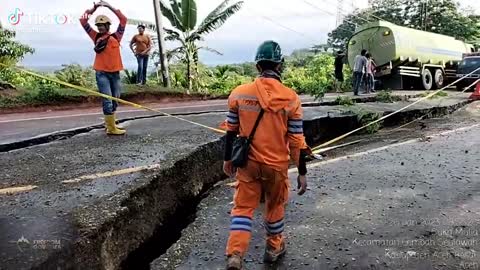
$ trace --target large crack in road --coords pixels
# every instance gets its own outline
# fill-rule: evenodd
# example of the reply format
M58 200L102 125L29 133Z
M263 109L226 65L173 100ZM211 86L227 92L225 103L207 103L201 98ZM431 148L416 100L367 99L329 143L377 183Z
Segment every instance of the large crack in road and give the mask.
M480 104L476 104L444 119L433 119L413 124L393 133L388 128L372 136L357 136L351 139L365 139L361 144L330 152L326 161L316 164L310 164L311 189L306 197L292 197L287 210L287 235L289 251L285 260L275 265L264 265L261 258L263 246L263 232L260 214L255 217L252 245L246 258L247 269L426 269L475 269L480 263L475 251L479 233L478 201L476 194L480 172L478 156L479 145L478 136L474 136L479 130ZM163 255L152 263L151 270L170 269L221 269L224 265L224 247L228 233L229 211L232 192L229 187L219 185L199 206L196 220L182 232L182 238Z
M141 129L152 125L149 119L133 121L134 128L127 143L119 139L102 139L100 130L87 136L75 136L69 144L57 143L46 147L39 145L29 149L22 149L3 155L13 160L22 160L38 169L33 177L48 177L49 171L42 172L40 168L56 165L64 166L66 162L75 168L86 166L82 163L75 164L76 159L88 161L93 165L98 162L94 155L112 154L118 156L114 149L121 148L132 154L138 151L138 146L146 142L149 148L141 148L147 151L135 159L142 158L146 164L161 157L164 162L157 170L129 175L118 176L110 179L99 178L75 185L57 186L58 181L73 178L71 173L61 173L58 180L54 174L49 181L42 179L39 190L19 195L15 201L2 200L7 206L1 211L14 219L36 212L50 214L52 206L58 207L70 214L71 210L63 209L62 205L77 206L72 217L82 231L80 242L66 241L68 247L75 252L75 261L71 261L72 257L71 253L58 254L49 258L42 267L52 266L60 262L75 263L95 269L117 269L122 266L128 268L141 261L145 268L148 261L159 255L158 253L145 254L144 250L149 249L147 242L156 243L158 250L166 249L170 242L175 242L176 237L166 243L148 239L165 239L166 235L160 230L175 213L188 217L194 214L189 207L194 206L208 188L222 179L221 169L221 141L201 130L190 131L188 125L180 125L172 119L163 118L162 125L169 128L160 132L156 129L154 135L146 140ZM204 121L211 124L218 123L222 115L193 115L199 122ZM73 156L60 164L49 163L49 159L66 158L58 154L60 150ZM176 227L177 231L167 230L168 236L177 235L192 219L186 218L181 226ZM19 232L13 228L3 236L7 243ZM38 158L31 160L31 154L36 152L43 154L45 160ZM8 205L14 206L19 203L26 209L13 211ZM14 175L25 176L30 170L24 170ZM94 204L90 198L81 195L85 193L94 195ZM129 163L123 155L121 167ZM35 224L34 220L24 223L27 227ZM58 197L50 198L50 194L63 194ZM211 142L202 146L198 148L199 142ZM55 233L55 227L49 229L51 233ZM186 137L184 132L193 132ZM58 220L67 220L65 215ZM29 176L21 180L28 182ZM82 170L91 174L91 170ZM57 224L66 228L70 226ZM40 235L46 232L39 230ZM102 168L97 166L94 171ZM92 141L91 137L98 138Z
M59 131L49 132L33 137L22 139L16 139L13 141L5 143L0 143L0 152L7 152L33 146L38 145L45 144L59 140L63 140L71 138L75 136L87 133L93 130L102 129L104 128L103 123L98 123L98 124L72 128ZM225 104L211 104L195 105L183 107L184 110L187 109L201 108L210 106L210 109L201 111L181 112L174 112L170 115L179 116L186 116L197 115L220 112L225 112L227 108L221 109L213 109L217 107L225 107L226 101ZM302 101L307 101L302 104L303 107L334 106L338 105L338 101L331 97L329 97L321 101L311 101L312 97L302 96ZM398 101L404 101L421 96L421 92L403 92L392 96L393 100ZM127 117L123 118L118 122L124 123L136 120L163 117L167 117L162 114L151 114L149 115L143 115L132 117ZM368 96L354 97L351 100L357 103L364 103L375 102L378 98L374 95L366 95ZM23 119L3 120L0 123L8 123L18 121L25 121L29 119ZM39 121L47 119L56 118L54 117L38 118L34 117L31 121ZM84 112L85 115L95 115L99 113L90 113ZM68 118L68 116L59 115L60 118ZM77 114L73 117L80 117L82 114ZM178 106L177 110L183 108ZM120 113L129 113L127 111ZM73 118L71 121L75 122Z

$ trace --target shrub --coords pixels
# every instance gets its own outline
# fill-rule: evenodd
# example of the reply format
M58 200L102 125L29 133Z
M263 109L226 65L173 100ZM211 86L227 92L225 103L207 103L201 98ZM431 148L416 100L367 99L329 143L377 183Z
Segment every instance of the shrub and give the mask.
M63 68L61 70L55 71L56 78L64 82L79 86L86 87L95 87L95 76L93 68L84 68L78 64L71 64L69 65L62 65Z
M349 112L355 114L360 125L363 126L367 125L377 120L383 116L381 114L376 112L368 111L362 108L354 106L350 106L347 112ZM365 132L369 134L371 134L375 133L380 129L381 125L381 121L380 121L365 128Z
M381 90L383 91L378 92L378 93L376 97L377 102L389 103L393 103L394 102L394 98L391 91Z
M430 99L434 99L442 97L444 97L448 96L448 93L444 91L440 91L434 95L428 98ZM432 93L429 91L427 91L421 94L422 97L426 97Z
M348 96L339 96L335 101L338 105L347 106L353 106L355 103L353 99Z
M284 74L284 83L289 87L294 89L299 93L306 93L312 95L318 99L322 98L325 94L327 92L335 90L334 83L335 80L334 75L334 57L326 52L315 56L310 56L300 59L294 58L287 62L287 68ZM346 80L341 86L341 90L346 91L351 90L351 71L348 67L344 67L344 76Z
M136 84L137 82L137 71L133 71L125 70L125 75L126 75L123 80L124 83L129 84Z

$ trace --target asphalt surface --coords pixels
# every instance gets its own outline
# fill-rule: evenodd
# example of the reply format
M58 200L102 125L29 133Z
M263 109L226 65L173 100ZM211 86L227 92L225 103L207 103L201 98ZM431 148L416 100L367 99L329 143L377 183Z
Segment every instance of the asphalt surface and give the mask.
M129 121L123 124L128 130L126 137L107 137L101 128L60 141L21 149L0 154L0 174L1 178L0 189L20 187L32 187L24 192L10 194L0 193L0 253L1 269L29 269L31 265L43 259L62 248L70 244L84 232L99 227L122 209L123 200L129 197L132 190L136 190L154 177L157 171L168 167L180 157L191 152L200 145L218 139L219 135L205 129L195 128L188 123L165 117L158 117L147 119ZM185 117L190 120L216 127L225 117L225 113L213 113ZM144 170L142 166L156 165L155 169ZM307 112L316 108L306 108L306 117L315 117ZM221 201L227 206L229 201ZM431 103L424 106L431 107ZM453 123L460 122L454 119Z
M313 165L309 170L309 191L302 197L296 196L293 182L291 197L286 213L286 234L288 251L286 257L277 265L265 265L262 261L264 246L264 231L262 227L261 209L256 213L252 241L246 261L246 269L480 269L480 258L478 252L480 245L480 198L478 194L480 187L480 102L476 102L444 119L435 119L416 123L398 130L385 130L373 136L367 137L365 143L330 154L326 162ZM227 238L233 189L225 185L218 185L200 205L195 222L182 232L182 237L167 253L151 264L151 270L168 269L225 269L224 251ZM296 175L292 173L290 177L294 180Z
M65 110L49 111L43 112L0 114L0 144L4 144L26 139L47 134L54 132L95 125L99 124L103 122L103 114L99 103L99 108L92 108ZM154 109L171 114L188 114L202 112L227 111L226 100L210 100L208 101L178 102L172 103L161 103L141 104ZM158 113L138 109L125 106L121 106L117 113L117 118L120 119L142 117L154 115L158 115ZM310 102L314 101L313 97L302 96L303 102Z
M59 110L40 112L20 113L0 114L0 144L6 144L19 141L60 131L69 130L76 128L90 126L103 123L103 115L101 111L101 104L96 108L63 110ZM141 104L151 108L161 110L167 113L174 114L188 114L202 112L227 111L226 100L212 100L208 101L194 101L186 102ZM117 118L122 119L148 116L155 115L155 113L124 106L119 107ZM334 101L339 95L354 96L350 93L336 94L327 94L322 101ZM412 95L420 93L420 91L396 91L395 95ZM304 103L315 102L314 98L310 96L302 95L301 98ZM375 95L364 95L364 97L371 97Z
M170 118L161 117L149 119L139 120L124 123L129 133L124 137L107 137L102 129L75 136L69 139L0 154L1 165L0 170L1 181L0 188L34 185L36 188L27 192L12 194L0 194L0 255L1 269L30 269L33 263L41 261L53 253L72 244L83 231L93 230L101 226L115 213L121 211L123 201L130 196L128 193L149 181L158 170L168 167L186 153L190 153L201 144L217 139L221 136L202 128L192 128L191 124ZM156 169L146 171L140 170L108 176L93 176L93 178L66 183L62 181L75 180L79 177L106 172L114 173L127 168L136 168L158 164ZM224 113L186 117L188 119L216 127L225 117ZM36 246L33 242L48 241L45 246ZM22 251L22 241L25 237L29 242Z
M75 128L95 125L103 122L103 115L101 111L101 107L87 109L69 110L28 113L17 113L0 115L0 144L9 143L62 130L67 130ZM195 112L212 111L226 111L226 100L213 100L211 101L183 102L176 103L145 104L151 108L161 110L167 113L182 113L186 114ZM117 119L140 117L156 114L151 112L123 106L118 110Z

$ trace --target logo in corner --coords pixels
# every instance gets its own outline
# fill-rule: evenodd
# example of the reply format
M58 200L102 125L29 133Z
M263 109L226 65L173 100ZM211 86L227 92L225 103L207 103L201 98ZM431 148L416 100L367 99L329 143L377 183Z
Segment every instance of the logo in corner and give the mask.
M18 25L21 21L21 17L25 15L24 14L19 8L16 8L13 13L11 13L8 17L8 21L13 25Z
M23 236L16 241L17 246L20 251L21 252L22 252L26 249L30 247L30 241L27 239L22 235Z

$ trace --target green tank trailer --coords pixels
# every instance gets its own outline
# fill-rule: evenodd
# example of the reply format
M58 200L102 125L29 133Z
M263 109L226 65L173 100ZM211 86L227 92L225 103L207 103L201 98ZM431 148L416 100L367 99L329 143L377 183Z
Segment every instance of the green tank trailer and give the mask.
M474 52L474 46L449 36L422 31L400 26L384 21L378 21L360 26L348 42L348 63L353 69L354 59L363 48L369 51L377 66L375 76L376 80L381 82L384 89L423 89L428 90L441 88L449 81L455 79L457 67L464 53Z

